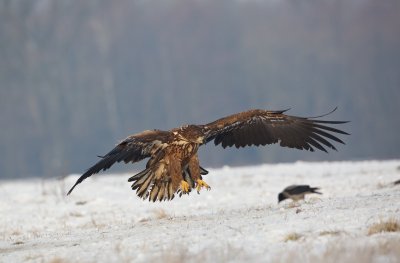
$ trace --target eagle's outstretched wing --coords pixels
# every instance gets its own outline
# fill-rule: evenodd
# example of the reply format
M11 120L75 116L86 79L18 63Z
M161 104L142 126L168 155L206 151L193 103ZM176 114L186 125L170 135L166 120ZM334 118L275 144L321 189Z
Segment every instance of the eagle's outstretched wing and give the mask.
M108 170L114 163L122 161L126 163L132 162L133 163L152 156L156 154L167 146L167 142L172 141L172 135L169 131L153 130L148 130L140 133L129 136L118 144L110 152L103 156L98 156L102 159L87 170L76 182L66 195L69 195L77 185L90 176L99 172L102 170Z
M343 134L349 134L338 129L326 126L328 124L339 124L346 123L346 121L325 121L316 119L327 115L309 118L290 116L283 113L288 110L280 111L250 110L222 118L203 126L205 134L204 143L214 140L215 145L221 144L223 148L234 146L237 148L253 145L259 146L260 145L272 144L280 142L280 146L304 150L314 151L314 147L322 151L328 152L323 146L336 150L335 146L327 140L329 139L344 144L342 140L333 135L334 133Z

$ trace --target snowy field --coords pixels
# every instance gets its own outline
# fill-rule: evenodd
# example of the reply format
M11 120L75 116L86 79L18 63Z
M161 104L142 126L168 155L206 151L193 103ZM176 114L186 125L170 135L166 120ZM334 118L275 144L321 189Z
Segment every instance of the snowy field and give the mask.
M212 187L211 191L202 191L199 196L196 192L170 202L152 203L139 199L131 189L127 180L130 174L114 175L96 175L86 180L75 189L71 196L66 196L66 192L73 184L79 175L72 175L62 179L40 180L0 181L0 262L207 262L400 262L400 232L385 232L369 235L368 231L373 224L393 220L400 220L400 186L392 183L400 178L400 160L390 161L379 161L316 163L299 162L295 163L232 168L210 169L204 180ZM308 184L321 187L322 195L307 195L306 200L294 205L289 200L277 205L277 194L289 184Z

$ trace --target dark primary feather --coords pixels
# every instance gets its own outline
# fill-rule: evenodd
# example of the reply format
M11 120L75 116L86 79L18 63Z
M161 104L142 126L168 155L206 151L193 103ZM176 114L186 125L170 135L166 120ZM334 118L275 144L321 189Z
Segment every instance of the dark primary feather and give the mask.
M228 116L202 126L205 132L205 143L214 140L215 145L221 144L223 148L235 146L237 148L254 145L258 146L277 143L284 147L295 148L302 150L314 151L316 149L327 152L326 148L336 150L335 146L328 140L331 140L343 144L345 143L333 134L343 134L348 135L348 133L338 129L328 126L329 124L334 125L346 123L346 121L330 121L315 119L321 117L326 116L326 114L321 116L308 118L292 116L283 113L287 110L281 111L250 110L248 111Z

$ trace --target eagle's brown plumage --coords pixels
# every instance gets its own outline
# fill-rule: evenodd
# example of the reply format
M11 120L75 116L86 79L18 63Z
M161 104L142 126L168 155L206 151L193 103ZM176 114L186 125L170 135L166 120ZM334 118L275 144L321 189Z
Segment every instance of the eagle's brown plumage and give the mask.
M349 134L345 132L326 125L347 123L343 121L325 121L317 119L324 116L308 118L285 115L283 111L250 110L222 118L204 125L187 125L167 131L155 130L149 130L129 136L118 144L99 161L82 175L68 193L69 195L74 188L86 178L110 167L117 162L134 163L149 157L145 170L129 178L128 182L133 182L132 189L136 191L139 197L153 201L172 200L176 193L188 193L195 187L198 191L203 187L210 188L202 179L202 175L209 173L200 166L197 153L199 146L214 140L215 145L221 144L223 148L235 146L236 148L254 145L258 146L276 143L280 142L280 146L314 151L314 148L327 152L326 147L337 150L329 140L344 144L344 142L332 134Z

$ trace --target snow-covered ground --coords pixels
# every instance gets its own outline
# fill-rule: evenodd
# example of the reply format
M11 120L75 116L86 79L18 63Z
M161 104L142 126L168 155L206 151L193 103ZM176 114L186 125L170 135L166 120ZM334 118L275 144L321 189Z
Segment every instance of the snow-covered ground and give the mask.
M400 262L400 232L390 232L368 235L368 229L372 224L390 219L400 220L400 185L391 184L400 178L400 160L390 161L334 162L280 164L233 168L210 169L204 180L212 187L211 191L202 191L199 195L195 192L169 202L153 203L139 199L131 189L127 180L130 175L96 175L86 180L75 189L71 196L66 196L66 192L73 184L79 175L73 175L57 180L38 180L0 181L0 262L206 262L371 262ZM289 200L277 205L277 194L289 184L308 184L321 187L322 195L309 195L295 207Z

